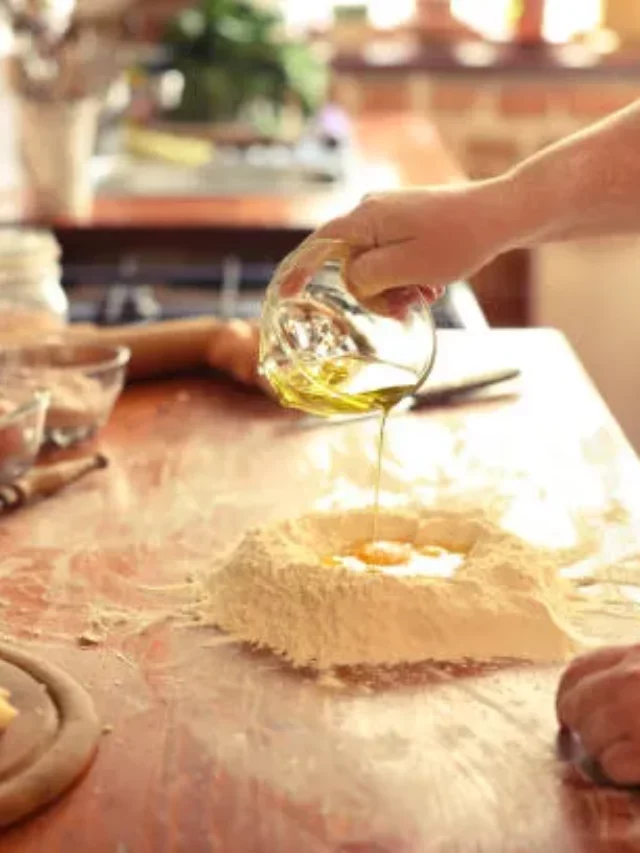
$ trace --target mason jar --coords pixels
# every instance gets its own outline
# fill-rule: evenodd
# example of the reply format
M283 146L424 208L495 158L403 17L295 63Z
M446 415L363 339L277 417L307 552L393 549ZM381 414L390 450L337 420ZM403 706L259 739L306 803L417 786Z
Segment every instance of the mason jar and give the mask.
M61 284L60 247L53 233L45 230L10 228L0 228L0 342L8 337L24 337L33 338L44 337L61 329L67 323L68 301Z

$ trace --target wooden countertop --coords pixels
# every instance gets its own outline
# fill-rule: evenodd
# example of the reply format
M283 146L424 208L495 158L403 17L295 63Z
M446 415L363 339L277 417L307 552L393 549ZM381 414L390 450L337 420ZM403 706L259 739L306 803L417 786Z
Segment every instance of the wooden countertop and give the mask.
M187 377L130 387L99 442L113 466L46 503L2 521L0 587L5 636L65 667L88 687L111 734L105 734L96 763L75 791L50 810L2 836L2 853L311 853L322 851L412 853L434 850L568 853L610 851L613 838L630 851L640 808L637 800L577 782L555 757L553 700L558 669L513 668L455 677L423 667L408 667L400 677L369 681L369 690L331 691L288 671L270 656L239 648L192 619L193 602L214 558L251 523L319 505L370 499L377 422L303 429L267 400L218 379ZM525 371L518 396L391 419L382 486L389 493L426 501L482 504L520 534L561 545L588 533L593 556L608 547L637 548L640 528L640 464L562 337L551 331L442 332L438 369L441 374L516 364ZM86 630L101 636L97 646L81 650L77 639ZM599 629L625 635L607 620Z
M310 231L330 218L350 210L367 192L396 189L415 184L446 181L461 175L459 169L445 148L433 124L426 119L411 114L393 113L361 117L355 120L354 129L359 151L359 164L346 184L336 189L320 190L302 195L285 196L281 195L196 198L155 198L127 197L98 199L93 217L85 223L59 223L61 228L99 229L112 227L191 229L197 226Z

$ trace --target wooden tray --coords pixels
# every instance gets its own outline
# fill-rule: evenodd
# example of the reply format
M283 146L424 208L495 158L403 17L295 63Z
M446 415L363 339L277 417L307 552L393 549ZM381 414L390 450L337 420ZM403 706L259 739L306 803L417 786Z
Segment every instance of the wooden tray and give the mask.
M0 738L0 827L5 827L26 817L59 797L78 779L91 763L101 734L101 728L90 697L68 674L24 651L0 643L0 686L11 692L11 701L20 713Z

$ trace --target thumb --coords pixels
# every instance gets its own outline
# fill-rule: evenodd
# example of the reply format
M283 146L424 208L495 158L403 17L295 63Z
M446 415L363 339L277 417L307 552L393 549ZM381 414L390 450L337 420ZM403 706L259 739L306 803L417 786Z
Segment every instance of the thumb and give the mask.
M375 234L369 217L359 213L359 207L344 216L333 219L315 231L308 240L312 241L324 239L341 240L348 244L352 249L359 250L371 248L376 245Z
M355 254L347 264L347 275L349 287L357 298L364 300L370 299L392 289L414 286L435 287L447 282L429 280L428 262L415 240L410 240L384 246Z

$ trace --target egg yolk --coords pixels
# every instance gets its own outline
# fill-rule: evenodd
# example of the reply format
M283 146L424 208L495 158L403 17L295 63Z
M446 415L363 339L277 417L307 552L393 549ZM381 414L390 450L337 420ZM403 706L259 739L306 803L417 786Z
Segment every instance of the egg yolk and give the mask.
M323 565L341 567L359 572L376 571L396 576L421 576L439 578L452 578L463 563L466 555L462 553L448 550L442 547L433 545L416 547L412 543L389 541L372 541L359 544L340 554L331 555L323 560Z

